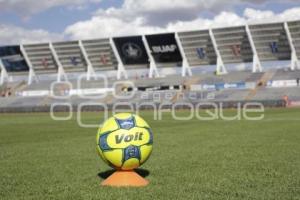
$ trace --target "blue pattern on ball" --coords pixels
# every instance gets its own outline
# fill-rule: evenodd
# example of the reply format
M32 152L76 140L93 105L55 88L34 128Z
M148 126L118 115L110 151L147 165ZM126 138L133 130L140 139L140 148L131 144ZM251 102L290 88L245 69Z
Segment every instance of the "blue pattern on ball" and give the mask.
M128 130L134 127L135 127L135 121L133 117L131 117L131 118L123 120L121 119L116 119L116 120L118 124L121 129L125 129Z
M107 141L107 137L109 136L110 132L109 132L105 134L104 134L99 137L99 144L100 148L104 151L106 150L110 150L111 148L108 146Z
M129 159L133 158L137 158L139 161L141 157L139 147L131 145L129 146L128 147L124 149L124 153L123 162Z

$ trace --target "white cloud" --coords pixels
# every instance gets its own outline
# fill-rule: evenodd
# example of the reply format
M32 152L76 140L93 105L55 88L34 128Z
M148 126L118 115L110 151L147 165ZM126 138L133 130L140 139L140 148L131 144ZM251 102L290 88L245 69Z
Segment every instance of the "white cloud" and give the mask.
M258 21L259 22L264 21L262 22L267 22L282 21L291 20L300 19L300 7L296 7L284 11L284 12L277 14L271 11L263 11L251 9L246 9L244 13L245 18L251 23L254 22L254 23Z
M272 11L264 11L246 8L242 16L240 16L232 12L226 11L221 12L212 19L208 19L195 17L191 20L171 20L164 25L148 23L147 16L141 15L137 15L137 17L131 19L129 15L122 16L116 12L115 7L101 12L94 16L89 20L78 22L66 28L65 33L68 36L73 39L79 39L108 37L122 35L144 34L168 31L177 31L186 30L205 29L211 27L220 27L237 25L241 25L247 23L256 23L273 21L296 20L300 20L300 7L289 9L281 13L277 14Z
M165 30L165 29L159 27L149 26L145 26L144 23L143 18L136 18L135 20L128 22L121 19L116 18L100 17L94 17L90 20L84 21L76 23L66 28L65 34L69 36L73 39L82 39L95 38L108 37L126 35L130 35L142 33L146 33L161 32Z
M198 18L201 12L212 12L216 14L222 11L230 11L234 6L239 5L256 5L262 4L268 2L273 4L282 2L286 3L291 2L299 2L299 0L230 0L232 1L224 0L125 0L120 8L115 8L113 7L105 10L101 9L95 12L95 16L98 16L114 18L120 18L124 20L129 21L133 20L137 17L143 17L146 24L153 25L166 26L170 22L179 21L190 21Z
M276 13L266 10L257 10L250 8L245 9L241 16L228 9L234 5L240 5L243 3L255 3L255 4L267 2L287 2L283 0L233 0L229 2L224 0L184 0L124 0L122 6L118 8L99 9L91 19L78 22L67 27L63 34L56 34L50 33L44 30L29 30L9 25L0 25L0 43L9 44L23 42L41 42L50 40L75 39L79 39L98 38L125 35L146 34L169 31L194 30L199 29L206 29L210 27L220 27L244 24L248 22L253 23L290 20L300 19L300 7L289 9L281 13ZM46 0L42 3L37 3L36 0L0 0L0 10L19 10L25 13L34 13L55 6L63 5L72 6L85 6L87 2L99 2L103 0ZM199 13L208 10L216 12L221 9L223 11L216 14L214 18L200 18ZM289 2L296 2L300 0L289 0Z
M187 21L192 20L198 17L199 13L203 11L214 10L219 8L226 9L226 4L231 5L236 1L240 0L232 0L232 3L228 4L228 2L224 0L209 0L211 1L203 0L140 0L124 0L123 5L119 8L115 8L113 7L105 10L101 9L95 12L95 16L98 16L121 19L125 21L130 21L135 20L136 17L143 17L145 24L153 25L157 25L164 26L171 21L178 20L182 20Z
M0 24L0 42L1 46L4 45L16 44L25 43L34 43L45 42L63 40L63 36L59 34L56 34L50 33L44 30L30 30L10 25L8 25Z
M167 26L167 30L170 31L180 31L191 30L202 29L206 29L214 27L220 27L233 26L245 24L247 22L247 18L241 17L234 13L230 12L222 12L218 15L217 15L212 19L208 19L198 18L194 20L187 22L178 21L173 23L169 23Z
M242 25L247 24L245 23L252 24L258 23L279 22L295 20L300 20L300 7L295 7L297 8L292 8L285 11L277 14L272 11L266 10L266 11L251 9L253 8L246 8L242 16L236 14L231 12L222 12L218 15L217 15L212 19L206 19L198 18L194 20L187 22L178 21L178 22L168 24L167 29L170 31L182 31L186 30L205 29L212 27L212 28L217 27L224 27Z
M29 17L30 15L38 13L46 10L53 7L62 6L70 6L75 7L73 6L78 6L79 8L88 3L97 3L103 1L101 0L41 0L43 1L35 0L0 0L0 11L8 11L13 12L24 17Z

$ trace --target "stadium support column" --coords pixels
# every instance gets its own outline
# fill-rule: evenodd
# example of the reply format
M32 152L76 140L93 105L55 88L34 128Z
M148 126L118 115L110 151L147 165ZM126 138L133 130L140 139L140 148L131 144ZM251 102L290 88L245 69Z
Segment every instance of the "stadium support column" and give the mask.
M291 70L300 69L299 58L298 60L297 54L293 41L291 33L287 22L286 23L285 21L284 26L288 40L291 51Z
M261 63L259 59L257 51L255 45L250 29L248 25L246 25L246 31L248 38L248 39L250 43L253 54L253 63L252 72L254 73L258 72L262 72L262 68Z
M177 42L182 58L183 59L182 64L182 77L183 77L187 76L185 75L192 76L192 72L189 64L185 53L180 39L178 34L177 31L175 34L175 38Z
M94 77L95 81L97 79L96 76L96 74L91 62L89 59L88 55L84 46L81 40L80 39L78 43L80 48L80 49L85 60L87 65L87 78L88 82L91 78L92 77Z
M209 29L209 34L215 51L217 58L217 64L216 71L217 75L227 74L227 70L226 69L223 61L219 50L218 47L214 34L212 30L213 29Z
M160 77L160 76L158 72L157 66L150 49L149 45L145 36L143 34L142 38L145 48L146 49L150 64L149 74L149 78L153 78L154 76L156 77Z
M9 77L7 72L5 68L1 58L0 59L0 64L1 72L0 85L3 85L6 79L7 81Z
M25 61L27 64L29 68L28 84L28 85L32 84L32 83L34 79L37 83L38 81L37 77L33 68L33 66L28 56L23 44L21 44L20 47L20 49L25 60Z
M116 46L112 38L108 39L110 40L110 44L111 46L118 63L117 75L117 79L119 80L122 78L122 74L126 80L127 78L128 80L128 76L127 71L126 71L122 60Z
M68 79L63 67L59 59L55 49L52 43L50 41L49 46L49 47L53 56L54 59L58 67L57 82L61 82L62 81L61 77L63 77L66 82Z

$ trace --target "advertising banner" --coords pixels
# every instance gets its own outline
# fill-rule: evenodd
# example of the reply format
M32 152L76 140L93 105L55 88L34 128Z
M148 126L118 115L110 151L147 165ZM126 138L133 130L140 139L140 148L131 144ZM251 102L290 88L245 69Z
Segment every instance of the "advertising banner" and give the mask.
M224 88L227 89L245 89L246 87L246 83L244 82L238 82L236 83L228 83L224 85Z
M200 84L194 84L190 85L190 90L193 91L201 91L202 89L202 85Z
M204 84L203 86L202 84L202 89L205 90L216 90L216 85L212 85Z
M170 33L166 34L152 35L147 35L146 38L153 56L156 62L159 63L173 63L180 62L183 60L182 59L174 33Z
M134 36L132 37L125 37L113 38L115 44L119 54L122 60L124 65L133 65L144 64L148 64L149 62L148 56L141 36Z
M24 58L20 50L20 47L18 46L3 46L5 47L0 47L0 58L2 61L4 66L8 73L9 72L24 72L29 71L29 67L28 66L24 59Z
M217 90L234 89L246 89L247 87L246 88L246 83L244 82L238 82L234 83L219 83L211 85L209 84L205 84L201 86L202 90ZM196 88L198 89L201 87L199 86ZM194 87L193 89L195 89Z
M274 81L268 81L267 86L268 87L278 88L291 87L297 87L298 85L297 80L276 80Z
M88 89L74 89L70 90L70 95L82 95L91 96L100 94L104 94L109 92L113 92L115 90L112 88L92 88Z
M246 82L245 85L245 89L255 89L256 87L256 82Z
M48 96L50 93L50 91L46 90L34 90L30 91L24 91L17 95L17 96L21 95L19 96L28 97L33 97Z
M223 83L219 83L215 84L216 91L217 90L221 90L225 89L225 84Z
M288 107L300 107L300 101L290 101Z

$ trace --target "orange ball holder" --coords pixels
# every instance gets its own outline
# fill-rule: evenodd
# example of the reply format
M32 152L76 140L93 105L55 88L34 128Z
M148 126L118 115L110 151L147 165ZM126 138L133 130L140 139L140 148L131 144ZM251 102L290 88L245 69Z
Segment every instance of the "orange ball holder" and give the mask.
M141 187L146 186L150 183L149 182L134 171L116 171L114 173L101 183L102 186L121 187Z

